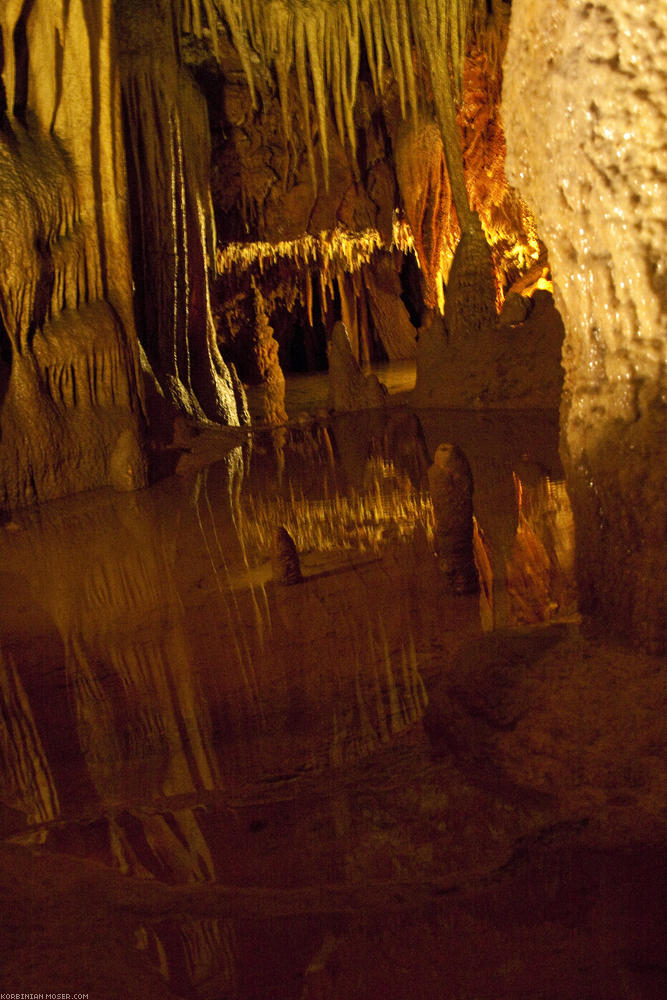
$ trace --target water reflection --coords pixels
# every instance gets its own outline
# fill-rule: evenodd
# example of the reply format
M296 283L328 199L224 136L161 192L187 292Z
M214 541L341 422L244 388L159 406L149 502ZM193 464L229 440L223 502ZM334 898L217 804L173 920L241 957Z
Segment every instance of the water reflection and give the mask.
M555 424L539 414L531 424L504 413L501 424L487 416L394 411L314 421L258 435L250 452L236 449L212 466L133 495L93 493L22 512L1 540L6 597L0 617L0 822L3 835L101 861L128 875L178 884L294 885L323 876L333 881L357 877L343 845L352 812L346 794L332 784L323 809L337 839L335 848L318 844L316 833L307 856L292 854L281 839L281 865L250 848L237 816L250 803L279 811L295 807L296 789L320 775L341 773L398 743L418 727L428 700L426 688L464 638L500 624L548 621L574 613L571 514L557 464ZM425 474L438 443L457 441L469 458L475 484L476 554L482 597L451 598L433 555L433 511ZM179 923L141 924L137 945L178 991L236 996L236 930L227 920L195 919ZM281 523L293 534L301 555L304 583L282 588L270 579L270 539ZM379 864L370 847L369 865Z
M234 925L230 920L183 918L179 920L161 921L154 926L141 925L136 932L136 944L163 979L182 995L189 995L225 998L229 1000L238 996L237 973L238 950Z

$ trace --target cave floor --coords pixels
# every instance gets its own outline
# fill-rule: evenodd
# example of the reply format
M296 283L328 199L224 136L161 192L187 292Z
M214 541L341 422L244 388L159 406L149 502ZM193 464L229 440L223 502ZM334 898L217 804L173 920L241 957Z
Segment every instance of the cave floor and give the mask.
M93 492L18 513L0 529L0 934L3 992L87 994L90 998L315 999L444 997L448 1000L657 1000L667 995L665 696L663 662L590 638L578 619L572 574L572 522L557 454L557 414L414 411L401 407L260 432L231 448L226 435L194 434L179 453L177 473L136 494ZM474 474L480 596L449 595L432 550L432 514L423 474L439 442L454 441L465 450ZM272 578L272 535L277 524L286 525L299 550L304 581L287 587Z

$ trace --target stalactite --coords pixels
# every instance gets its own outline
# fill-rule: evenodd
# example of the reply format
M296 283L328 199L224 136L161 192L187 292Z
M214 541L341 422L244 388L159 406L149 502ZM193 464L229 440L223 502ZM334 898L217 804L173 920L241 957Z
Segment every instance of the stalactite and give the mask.
M245 70L253 104L256 108L255 75L252 68L251 52L256 52L262 64L273 69L278 81L285 135L290 135L289 89L287 82L292 63L296 66L301 105L302 121L311 171L315 175L310 122L309 79L312 85L318 124L324 181L328 185L327 95L333 93L334 115L341 142L348 143L354 160L356 156L356 133L353 116L358 80L362 33L373 84L378 94L384 90L384 57L386 51L398 88L401 113L417 112L418 100L413 57L415 44L428 57L438 118L448 142L455 142L448 159L458 210L466 225L465 194L460 167L454 163L461 150L455 132L454 100L460 96L466 41L473 14L482 6L481 0L350 0L332 4L312 4L301 1L277 0L259 5L255 0L216 0Z
M490 53L487 38L483 47L476 43L472 45L466 60L464 79L464 100L459 113L459 120L462 128L465 171L471 206L478 214L492 253L497 283L497 307L501 308L505 288L538 262L541 252L535 220L514 189L509 186L504 169L506 146L500 122L499 106L502 74L498 64L499 52ZM502 54L506 30L501 25L497 44Z
M283 4L274 5L268 25L268 48L271 54L278 82L283 131L285 142L289 143L291 136L291 118L289 76L292 63L294 22L291 12Z
M325 20L321 11L317 17L310 17L305 20L305 35L318 119L320 145L322 158L322 165L326 188L328 189L329 173L329 156L327 132L327 86L324 76L324 42Z
M358 0L350 0L350 12L344 9L339 16L339 25L343 22L344 41L339 42L339 49L345 60L346 65L341 77L343 92L342 100L344 111L347 136L352 156L352 161L356 164L356 131L353 111L356 100L356 96L360 55L360 42L358 12ZM343 143L345 138L341 132L340 137Z
M304 134L313 187L317 190L317 177L311 129L309 107L310 103L306 59L306 28L302 20L298 20L295 26L295 61L299 93L301 102L302 115Z
M453 198L462 232L467 230L473 225L464 176L460 134L457 123L455 103L456 95L460 93L468 18L473 0L448 0L443 5L437 0L416 0L411 9L413 20L413 31L425 55L430 74L437 117L441 132Z
M453 230L455 223L451 216L451 192L445 167L443 146L439 131L434 122L419 120L415 122L403 122L398 132L395 148L396 173L419 262L425 280L424 299L429 309L437 306L437 277L442 265L442 258L446 238Z
M298 268L316 268L325 274L335 271L354 271L371 261L375 252L385 247L382 237L376 228L354 233L340 227L330 231L323 231L317 236L306 235L294 241L243 243L230 243L218 248L216 255L216 265L218 274L222 275L230 272L238 274L245 270L256 267L261 270L282 260L289 261ZM395 237L397 246L407 238L397 222Z
M229 28L234 46L241 60L248 84L253 108L257 108L257 103L252 63L250 55L244 21L248 22L247 13L247 3L237 0L215 0L215 2L221 4L224 17Z

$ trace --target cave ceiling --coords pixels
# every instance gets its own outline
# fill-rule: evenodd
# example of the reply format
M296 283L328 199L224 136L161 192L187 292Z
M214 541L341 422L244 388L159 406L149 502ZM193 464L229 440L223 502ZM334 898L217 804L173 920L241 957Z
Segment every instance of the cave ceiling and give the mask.
M505 146L499 110L502 80L501 63L507 36L510 5L504 2L433 3L428 0L359 0L240 2L207 0L204 4L186 3L181 7L180 38L182 57L206 95L212 137L211 186L217 233L216 267L219 277L214 303L222 349L243 367L243 359L233 355L242 328L253 323L258 287L270 314L298 313L311 328L318 318L329 331L335 318L348 321L360 360L374 356L405 357L414 352L414 324L418 325L424 308L443 311L447 279L460 234L478 214L493 257L498 308L507 290L526 273L540 274L546 260L533 217L504 177ZM408 306L388 312L388 295L399 301L401 293ZM413 292L405 295L406 269L412 276ZM369 313L370 332L359 328L365 321Z

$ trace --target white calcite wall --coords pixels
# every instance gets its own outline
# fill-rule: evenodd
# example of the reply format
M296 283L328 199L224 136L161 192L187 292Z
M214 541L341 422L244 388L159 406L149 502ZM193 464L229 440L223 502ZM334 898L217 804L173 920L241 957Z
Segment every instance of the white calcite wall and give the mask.
M539 218L540 232L548 247L566 334L564 357L566 379L562 413L563 447L576 519L583 608L647 646L665 645L663 606L666 505L664 500L667 306L667 1L513 0L509 43L504 64L503 119L508 145L507 174Z

